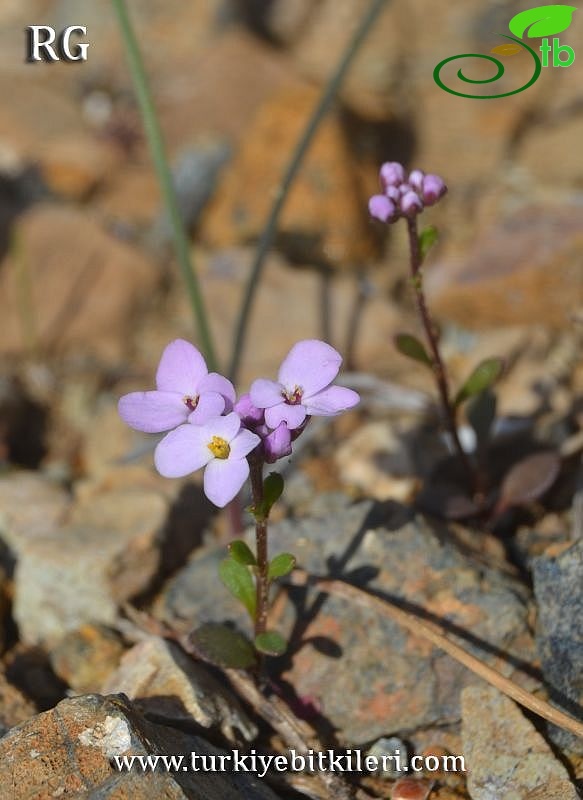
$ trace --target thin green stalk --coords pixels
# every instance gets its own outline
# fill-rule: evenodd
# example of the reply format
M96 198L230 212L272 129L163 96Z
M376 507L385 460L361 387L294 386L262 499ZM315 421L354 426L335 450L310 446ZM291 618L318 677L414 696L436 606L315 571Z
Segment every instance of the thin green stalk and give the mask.
M10 242L10 251L13 261L16 274L16 288L17 306L19 313L26 350L33 356L37 354L38 348L38 334L35 322L35 313L31 278L28 260L24 252L21 239L17 233L13 233Z
M217 365L211 333L199 284L191 258L189 242L181 216L166 153L162 134L146 75L143 61L128 13L125 0L111 0L117 16L128 62L134 85L152 158L171 225L176 255L184 283L187 290L201 345L210 371L215 370Z
M259 283L267 254L273 242L280 216L291 188L321 122L328 111L356 54L388 0L373 0L348 44L315 109L295 149L284 175L274 203L270 211L261 236L247 285L233 340L232 355L229 371L229 375L232 381L236 381L244 348L248 325L254 299Z

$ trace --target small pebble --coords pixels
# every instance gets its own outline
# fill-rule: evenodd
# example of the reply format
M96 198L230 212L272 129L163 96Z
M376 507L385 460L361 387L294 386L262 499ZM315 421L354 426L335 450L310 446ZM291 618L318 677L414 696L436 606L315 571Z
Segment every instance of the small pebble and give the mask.
M382 758L387 756L394 757L386 764L387 769L379 769L379 775L384 777L393 779L400 777L401 773L407 769L408 765L408 754L406 745L399 737L383 737L376 741L368 750L367 755L374 756L379 760L379 766L382 766Z
M433 785L430 781L416 780L408 778L404 778L399 780L394 784L391 796L391 800L427 800Z

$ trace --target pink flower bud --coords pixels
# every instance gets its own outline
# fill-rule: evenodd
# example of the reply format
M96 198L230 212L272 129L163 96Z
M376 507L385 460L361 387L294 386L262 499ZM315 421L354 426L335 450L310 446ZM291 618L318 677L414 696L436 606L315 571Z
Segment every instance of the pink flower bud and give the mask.
M410 191L402 197L400 204L400 209L405 216L414 217L423 210L423 203L415 191Z
M421 194L424 202L427 205L433 205L447 192L447 188L443 180L438 175L429 174L424 177L423 181Z
M423 183L424 175L423 171L416 169L411 172L408 179L408 183L417 191L421 191Z
M385 162L380 169L380 179L385 191L388 186L399 186L405 179L405 168L398 162Z
M385 195L392 201L397 204L400 199L401 195L401 190L400 192L401 187L396 187L391 185L387 187L385 191Z
M235 404L234 406L234 410L239 416L246 427L253 431L264 422L264 410L256 407L252 402L249 394L243 394Z
M394 202L384 195L375 195L369 199L369 211L371 216L383 222L388 223L394 221L398 216L396 206Z
M263 440L263 444L265 459L266 463L273 463L280 458L290 455L292 451L291 442L291 433L285 422L281 422L279 426L268 434Z

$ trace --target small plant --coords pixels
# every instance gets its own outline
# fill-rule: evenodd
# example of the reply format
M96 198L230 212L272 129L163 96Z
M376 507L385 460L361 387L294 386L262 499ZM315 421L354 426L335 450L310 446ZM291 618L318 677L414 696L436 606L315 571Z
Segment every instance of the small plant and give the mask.
M246 608L254 626L254 647L260 654L279 655L285 651L286 643L279 633L267 629L270 585L287 574L295 567L295 557L287 552L268 559L268 523L271 509L283 492L284 482L280 474L274 471L264 478L264 466L291 454L293 442L300 436L313 416L334 416L357 405L360 398L353 390L333 384L342 363L340 354L324 341L304 340L294 345L280 366L277 382L261 378L254 381L249 392L237 399L233 384L223 376L209 371L201 353L189 342L179 339L166 346L157 370L155 390L127 394L120 399L118 408L121 417L131 428L148 433L167 433L156 447L154 459L157 470L166 478L179 478L204 468L204 493L215 505L222 508L234 499L249 477L253 502L249 509L255 521L256 552L240 539L230 543L228 556L220 565L220 578L232 594ZM223 626L206 625L193 634L193 643L203 657L225 666L250 667L256 662L255 652L241 635Z
M416 169L407 174L405 168L399 162L387 162L380 167L380 179L382 193L370 197L369 208L371 216L384 223L392 224L403 218L406 224L409 242L411 282L415 297L419 318L425 334L427 347L414 336L408 333L398 334L395 338L396 348L404 355L430 368L434 376L440 402L444 424L464 474L469 477L471 494L481 499L485 488L479 465L472 460L464 450L459 437L457 419L459 408L470 399L483 397L500 376L503 370L503 361L499 358L487 359L478 365L455 394L451 394L446 366L441 355L439 333L429 312L424 291L422 264L432 245L437 241L438 232L432 225L419 232L418 218L426 207L436 205L445 195L448 189L442 178ZM477 417L474 427L483 427L483 416L490 414L490 409L482 402L470 416L470 421Z

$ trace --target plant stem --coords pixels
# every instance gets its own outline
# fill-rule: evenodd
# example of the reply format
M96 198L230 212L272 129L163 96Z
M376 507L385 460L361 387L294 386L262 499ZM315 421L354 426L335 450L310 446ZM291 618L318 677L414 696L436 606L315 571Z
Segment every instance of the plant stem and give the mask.
M320 124L328 111L356 54L388 0L372 0L347 46L319 101L314 110L288 164L265 224L257 249L256 254L251 270L233 339L231 363L229 369L229 376L232 381L236 382L244 347L249 320L256 291L258 287L267 254L275 236L280 215L284 207L287 197Z
M266 632L269 597L268 558L267 520L259 514L255 514L256 538L256 558L257 562L256 581L256 599L255 636ZM249 458L250 468L250 476L254 508L260 509L263 502L263 460L261 456L254 454Z
M472 489L476 485L474 468L462 447L457 430L457 418L456 409L450 398L449 391L448 379L445 365L441 357L437 332L428 310L424 293L421 269L422 259L419 243L417 218L406 218L409 240L411 275L419 315L431 353L432 366L440 399L444 421L465 474L470 476L472 481Z
M210 371L214 371L217 365L211 333L199 284L190 254L190 244L184 226L178 203L171 172L165 150L162 133L154 105L138 43L126 7L125 0L111 0L117 16L128 62L141 113L151 155L172 229L176 256L189 298L195 323L197 327L201 345Z
M23 250L21 239L17 233L13 233L10 240L10 250L16 274L16 301L21 322L24 342L26 350L30 356L34 357L38 351L38 337L35 322L35 312L29 263Z

